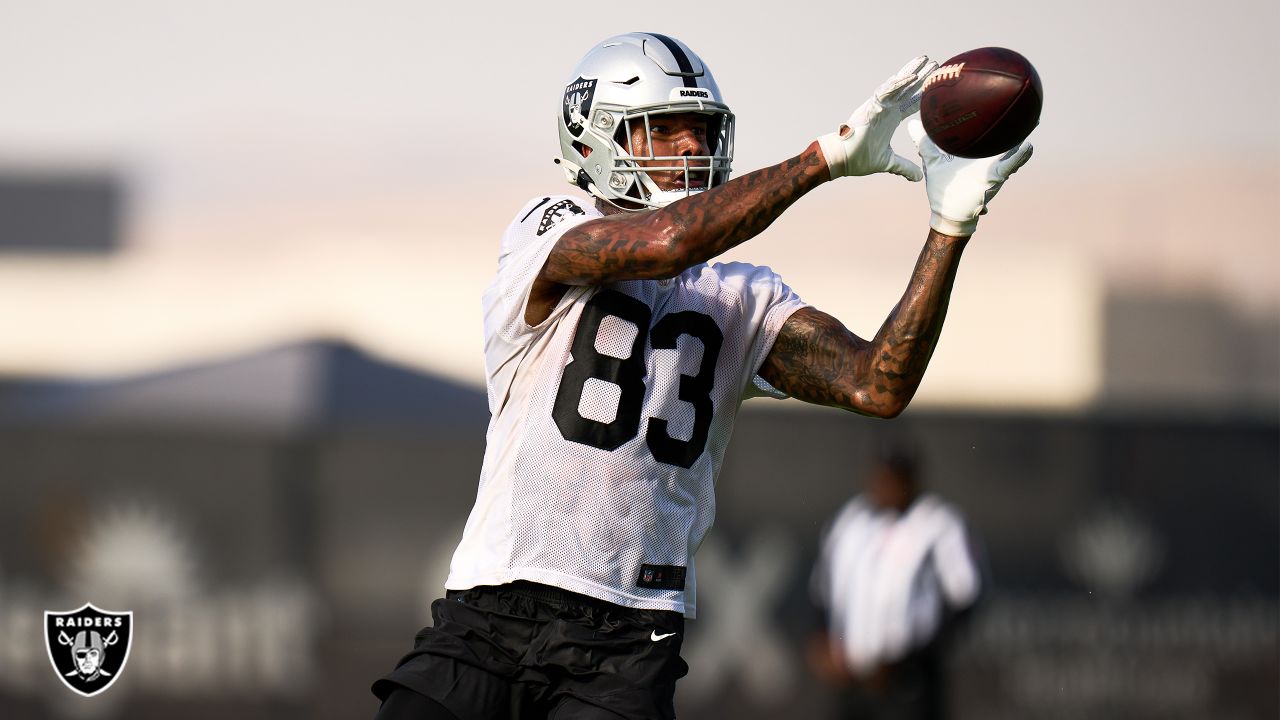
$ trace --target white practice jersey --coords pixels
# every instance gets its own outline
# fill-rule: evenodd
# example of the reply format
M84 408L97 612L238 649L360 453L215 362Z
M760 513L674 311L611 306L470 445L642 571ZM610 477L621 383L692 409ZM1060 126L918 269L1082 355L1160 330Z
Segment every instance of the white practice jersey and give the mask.
M528 579L629 607L672 610L694 616L694 554L713 521L715 484L741 400L754 395L782 396L755 375L787 318L805 304L768 268L739 263L694 266L674 278L571 287L544 322L530 327L523 318L531 287L557 240L570 228L602 215L591 205L566 195L533 200L520 211L503 237L497 273L483 297L488 402L492 414L476 502L452 562L446 587L454 590Z
M980 590L981 580L960 513L936 496L926 493L915 500L904 514L877 508L859 496L848 502L837 516L825 538L812 581L815 599L828 610L832 632L851 672L866 675L882 664L895 662L930 642L940 627L945 609L960 610L974 603Z

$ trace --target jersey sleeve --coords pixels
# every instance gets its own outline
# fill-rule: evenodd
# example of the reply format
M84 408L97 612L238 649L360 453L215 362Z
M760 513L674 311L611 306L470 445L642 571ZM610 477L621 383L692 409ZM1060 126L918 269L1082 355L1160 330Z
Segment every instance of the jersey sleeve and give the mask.
M570 229L601 216L595 208L579 198L561 195L532 200L521 209L503 235L496 275L486 299L486 315L492 322L491 329L507 342L516 342L537 329L525 323L525 311L533 284L557 241Z
M972 552L963 521L958 514L948 508L945 512L945 526L935 542L933 551L934 561L940 585L948 606L953 609L963 609L973 604L981 590L981 578Z
M796 311L808 305L781 278L767 266L757 266L744 263L729 263L712 267L721 277L722 283L735 286L742 303L742 309L755 331L748 349L747 364L748 374L744 381L741 398L763 397L786 398L786 394L772 386L758 375L758 370L771 350L778 334L788 318Z

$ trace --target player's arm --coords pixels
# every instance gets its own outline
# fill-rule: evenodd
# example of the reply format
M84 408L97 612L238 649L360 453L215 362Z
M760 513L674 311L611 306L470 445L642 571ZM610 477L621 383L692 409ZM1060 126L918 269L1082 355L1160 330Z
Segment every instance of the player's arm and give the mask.
M895 417L905 409L919 385L941 332L952 285L967 237L953 237L931 230L904 294L872 339L866 340L853 333L834 317L811 306L795 312L785 323L758 373L772 385L795 398L814 403L837 407L876 417Z
M539 277L554 284L577 285L634 279L658 279L672 277L687 268L711 258L759 234L800 197L832 177L816 140L801 154L779 164L747 174L654 211L609 215L569 229L553 248Z
M912 121L909 129L923 160L931 211L931 229L904 294L871 341L858 337L832 316L810 307L797 311L785 323L758 373L773 386L804 401L843 408L875 417L894 417L904 410L918 388L939 338L962 251L986 208L1006 180L1029 159L1033 147L1026 143L999 157L966 160L941 153L925 135L918 121Z
M839 131L822 136L798 156L777 165L748 174L653 212L617 214L582 224L566 232L551 253L541 276L548 282L567 284L593 284L608 281L672 277L688 267L709 259L757 235L803 195L824 182L837 177L892 172L916 181L923 177L918 166L893 152L889 141L900 122L917 110L922 86L937 64L922 56L911 61L877 89L874 95L859 107Z
M837 177L891 172L915 181L923 177L917 165L893 152L889 142L896 127L918 108L920 89L937 64L922 56L911 61L879 88L837 131L823 136L794 158L743 176L653 212L614 214L573 227L557 241L533 286L525 319L532 324L547 316L566 287L633 279L660 279L674 276L687 268L710 259L759 234L798 199L822 183Z

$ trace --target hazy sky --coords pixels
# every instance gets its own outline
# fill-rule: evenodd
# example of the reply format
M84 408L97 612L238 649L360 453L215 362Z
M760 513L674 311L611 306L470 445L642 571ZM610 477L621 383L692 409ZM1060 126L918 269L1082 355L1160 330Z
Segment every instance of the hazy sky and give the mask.
M591 44L614 33L649 29L681 37L707 61L738 118L737 173L783 160L840 123L886 77L920 52L941 60L974 46L1003 45L1023 52L1038 68L1047 94L1034 157L996 199L962 268L952 326L979 325L1013 293L1058 288L1048 323L1079 328L1056 338L1083 353L1102 284L1222 294L1250 311L1280 309L1280 251L1272 210L1280 199L1280 145L1272 120L1280 115L1269 51L1280 17L1275 1L1172 2L979 0L944 3L733 2L729 3L458 3L449 5L402 0L326 3L303 0L40 2L0 1L0 168L101 167L121 173L130 188L130 233L136 248L166 253L165 268L224 256L230 273L266 244L284 259L323 245L326 254L385 255L388 263L423 262L422 282L461 293L470 309L491 272L498 235L525 199L570 189L551 160L558 150L553 121L569 70ZM893 176L836 182L805 199L766 235L735 251L734 256L774 266L810 301L843 317L858 333L872 334L905 282L928 220L924 190ZM24 291L65 294L84 284L40 279ZM478 311L455 321L469 344L478 331ZM1087 386L1094 371L1080 371L1058 384ZM969 346L951 340L939 351L965 356ZM0 356L0 369L31 368ZM181 260L182 247L204 260ZM37 278L23 265L14 277ZM1027 357L1029 374L1042 361Z
M551 123L568 70L587 47L608 34L636 29L658 30L681 37L708 61L739 118L739 168L749 169L780 160L842 120L881 80L914 54L928 53L940 60L968 48L996 44L1020 50L1038 66L1047 93L1036 164L1041 173L1086 166L1104 181L1142 173L1132 162L1263 164L1274 172L1279 144L1270 121L1278 107L1268 50L1280 20L1277 3L1264 1L1076 0L1065 2L982 0L940 3L735 2L731 3L580 3L558 12L556 3L452 3L446 16L438 3L387 0L335 3L295 0L43 2L0 1L0 154L12 158L85 157L122 164L146 186L146 197L163 204L214 202L223 195L260 194L269 179L301 184L299 194L359 182L442 184L453 182L515 184L556 177L547 164L557 149ZM317 172L332 167L357 172L356 178Z

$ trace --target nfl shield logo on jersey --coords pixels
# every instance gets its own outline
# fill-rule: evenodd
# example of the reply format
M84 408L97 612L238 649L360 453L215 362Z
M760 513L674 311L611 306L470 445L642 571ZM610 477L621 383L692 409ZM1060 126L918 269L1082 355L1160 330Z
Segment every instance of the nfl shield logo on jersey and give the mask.
M563 112L564 121L570 133L575 137L580 136L589 114L597 81L596 79L587 80L581 77L570 83L566 88L564 97Z
M132 611L116 612L104 611L88 603L76 610L64 612L45 611L45 641L51 662L57 675L68 688L84 697L91 697L104 691L117 680L127 661L132 639Z

